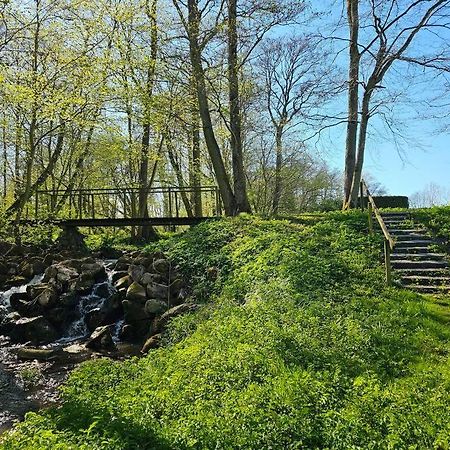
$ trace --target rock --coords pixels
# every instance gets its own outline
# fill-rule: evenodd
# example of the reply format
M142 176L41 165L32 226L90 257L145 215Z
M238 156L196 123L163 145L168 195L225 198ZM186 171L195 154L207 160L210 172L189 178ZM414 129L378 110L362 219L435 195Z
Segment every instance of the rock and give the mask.
M141 352L145 354L146 353L151 349L159 347L162 337L162 333L159 333L148 338L145 343L141 350Z
M22 276L17 276L10 278L6 281L6 285L12 287L18 287L23 285L27 283L27 279Z
M163 332L170 320L182 314L194 311L200 306L196 304L184 303L174 307L165 312L162 316L156 319L155 320L152 325L151 335L157 334Z
M36 297L36 301L41 307L45 308L49 308L54 305L57 301L58 299L58 295L57 293L54 289L49 286L44 290Z
M12 340L21 342L30 341L35 344L43 344L52 342L58 338L58 333L44 316L36 316L38 317L26 318L21 318L15 322L10 334Z
M45 271L44 276L42 281L43 283L47 283L52 280L56 280L57 275L58 273L58 269L57 265L50 265Z
M114 271L127 271L130 264L131 264L131 260L128 256L124 255L125 256L121 256L116 263Z
M164 277L168 277L171 266L169 261L166 259L156 259L153 263L153 268L155 272L160 274L164 276Z
M0 335L2 334L6 335L10 335L11 331L14 327L15 323L21 318L21 316L18 312L14 311L10 313L6 315L5 315L0 323Z
M34 275L33 265L29 263L23 263L20 268L20 272L22 276L28 279L31 279Z
M70 323L76 316L74 312L67 308L61 307L56 307L46 311L45 315L48 321L54 326L59 329Z
M108 297L101 306L101 308L105 315L107 320L112 322L116 320L123 315L123 310L121 298L120 294L116 292Z
M82 293L86 293L92 290L92 289L95 284L95 280L92 276L91 273L82 273L79 277L75 282L73 288L76 292Z
M119 338L123 341L131 341L135 339L136 337L135 327L129 324L124 324L126 325L123 325L119 333Z
M85 318L85 320L88 330L92 332L93 331L97 328L102 325L105 325L104 319L104 315L100 307L97 307L86 313Z
M167 305L165 302L155 299L149 299L145 304L145 311L149 316L154 315L162 314L163 312L167 310Z
M129 300L137 301L138 302L145 303L146 299L146 290L143 286L136 282L133 282L129 287L126 294L126 298Z
M151 267L151 266L153 262L153 257L145 256L138 256L132 260L132 263L135 265L140 265L144 267L145 268Z
M110 326L102 326L104 327L99 327L95 329L86 343L86 347L95 350L100 351L104 350L109 351L115 351L116 349L111 333Z
M34 299L43 292L50 287L47 283L39 283L41 284L36 284L27 286L27 294L29 298L33 300Z
M124 312L124 316L125 322L131 324L135 324L144 321L148 321L149 317L145 310L145 304L137 303L133 301L125 300L122 303Z
M119 290L123 288L127 288L131 285L132 281L130 276L128 275L127 275L117 280L117 281L114 286L115 286L116 289Z
M157 283L152 283L147 286L147 293L149 298L153 298L157 299L168 300L169 292L169 287L165 285Z
M119 280L125 277L128 277L128 272L126 271L117 271L119 272L114 272L111 277L111 280L114 285L118 280Z
M95 263L86 263L82 264L81 268L82 272L82 275L87 275L93 278L97 281L100 281L105 279L106 277L106 273L105 268L103 265L93 262Z
M60 264L60 265L57 266L57 271L56 280L61 283L63 284L65 283L69 283L70 281L79 277L79 273L74 269L69 267L64 266Z
M130 265L128 271L128 273L133 281L139 283L141 283L141 279L146 270L144 266L138 265Z
M162 277L159 274L149 273L147 272L146 274L145 272L141 279L141 284L145 286L149 285L151 283L160 283L158 282L162 281Z
M10 298L10 304L13 309L17 311L23 316L27 316L35 314L35 316L39 309L39 307L36 307L34 302L30 302L30 300L27 293L13 293Z
M59 296L59 302L58 302L62 307L71 308L75 307L78 303L80 299L79 298L75 292L71 291L63 294Z
M93 294L101 298L107 298L110 294L110 287L108 283L106 282L105 282L95 286L94 289Z
M22 347L17 350L17 354L18 358L26 360L48 360L55 356L55 350L51 349L47 349L27 347Z

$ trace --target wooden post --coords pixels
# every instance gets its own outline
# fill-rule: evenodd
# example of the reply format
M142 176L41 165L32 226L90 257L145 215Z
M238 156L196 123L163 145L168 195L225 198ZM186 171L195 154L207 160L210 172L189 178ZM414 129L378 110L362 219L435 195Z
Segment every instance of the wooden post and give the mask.
M35 196L35 219L38 219L39 200L39 193L40 192L36 191Z
M172 198L171 189L169 186L168 191L168 199L169 213L169 217L172 217Z
M386 282L388 286L391 286L392 282L391 271L391 250L389 242L386 238L384 241L384 249L386 276Z
M361 180L360 185L360 203L361 211L364 212L364 196L363 183Z
M92 218L95 219L95 198L93 193L91 194L92 210Z
M79 219L82 219L83 212L82 211L82 206L83 208L82 201L82 192L80 189L79 193L78 202L79 215Z
M372 235L373 235L374 232L373 227L372 207L372 205L369 201L368 203L368 220L369 234Z

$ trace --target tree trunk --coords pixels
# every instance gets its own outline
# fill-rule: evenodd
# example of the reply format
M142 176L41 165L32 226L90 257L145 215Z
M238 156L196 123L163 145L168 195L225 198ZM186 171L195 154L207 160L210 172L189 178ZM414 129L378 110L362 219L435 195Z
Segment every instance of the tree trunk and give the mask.
M352 176L352 184L350 198L350 205L356 205L359 193L359 189L362 176L362 172L364 159L368 123L370 118L369 109L370 101L373 90L372 86L368 85L364 93L362 102L361 119L361 123L359 128L358 145L358 149L356 162L353 175Z
M29 201L32 196L41 185L44 184L52 172L60 156L63 149L65 126L63 122L60 127L57 140L54 151L51 156L47 165L33 183L31 180L31 175L27 172L26 187L16 200L8 208L6 212L9 215L17 213L16 220L20 220L23 207Z
M281 198L282 190L282 175L281 173L283 161L283 154L282 142L283 128L277 125L276 132L276 154L275 177L275 183L273 196L272 211L272 215L277 215L279 211L279 206Z
M347 0L347 13L350 32L350 45L349 49L350 55L348 97L348 118L346 144L344 178L344 199L343 208L345 209L351 206L351 194L352 180L355 167L357 143L358 119L358 110L359 70L360 56L358 48L359 18L358 4L359 0Z
M194 77L196 81L197 98L199 107L199 112L202 122L203 131L207 148L209 153L223 202L226 215L230 216L236 214L236 204L235 199L216 138L213 129L206 87L205 76L201 58L201 51L199 43L199 32L200 13L198 9L197 0L188 0L188 35L190 47L190 56Z
M3 201L5 201L7 194L7 178L8 156L7 151L8 145L7 140L6 123L6 121L3 126L3 157L2 166L3 186L2 193Z
M198 109L196 103L195 91L191 109L191 128L192 150L189 169L189 182L193 190L191 197L191 204L193 205L194 215L201 218L203 213L202 208L202 196L199 189L201 184L200 176L201 174L201 164L200 141L200 127ZM191 82L194 89L195 89L195 83L193 79Z
M168 155L170 163L175 173L177 180L178 185L181 189L180 194L188 217L193 217L192 207L189 200L187 192L184 190L185 186L181 168L179 163L177 160L170 136L166 135L165 139L167 147Z
M153 94L155 79L158 37L157 22L157 0L153 0L147 14L151 22L150 62L147 72L147 84L144 102L144 117L143 132L141 146L141 157L139 175L139 188L138 201L139 217L144 218L149 218L148 207L148 196L149 184L148 177L150 137L150 122L149 117L150 113L149 106L150 100ZM146 225L138 228L137 233L137 238L145 240L153 239L156 235L155 230L150 226Z
M228 76L229 90L230 124L231 137L230 141L232 157L234 192L237 212L252 212L248 200L245 173L244 169L242 135L241 130L242 126L240 102L238 72L238 65L237 48L238 44L237 25L237 0L228 0Z

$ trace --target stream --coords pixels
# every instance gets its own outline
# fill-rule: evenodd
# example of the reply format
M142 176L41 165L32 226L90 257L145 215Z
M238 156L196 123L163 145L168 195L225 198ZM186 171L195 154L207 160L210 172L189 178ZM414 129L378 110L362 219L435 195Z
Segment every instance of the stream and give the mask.
M139 354L140 345L122 343L118 337L124 321L122 316L110 325L111 334L117 349L113 352L97 352L87 349L83 344L91 334L86 321L88 314L94 310L100 309L106 300L116 293L116 289L113 284L114 268L117 260L96 260L105 267L106 276L104 280L95 283L90 292L79 296L78 302L75 308L74 320L65 327L59 338L50 343L38 346L41 350L56 350L57 356L44 360L36 359L20 358L17 353L26 347L27 343L13 343L10 337L0 334L0 434L10 428L16 422L22 420L26 412L33 411L58 403L59 399L58 388L64 381L71 370L84 360L107 356L120 359ZM37 274L29 282L0 292L0 319L12 311L10 299L15 294L25 294L31 286L38 286L44 278L44 274Z

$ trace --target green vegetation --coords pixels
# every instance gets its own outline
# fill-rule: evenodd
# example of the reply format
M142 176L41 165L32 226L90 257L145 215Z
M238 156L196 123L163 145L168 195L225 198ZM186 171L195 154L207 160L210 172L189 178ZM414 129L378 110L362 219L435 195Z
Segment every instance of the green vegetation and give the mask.
M174 236L150 247L158 246L176 260L192 284L195 301L205 304L201 311L173 320L164 348L153 351L145 358L120 363L105 359L85 363L71 375L63 390L63 406L38 413L29 413L26 420L4 438L3 449L16 449L358 449L448 449L450 445L450 421L449 308L414 293L384 286L380 255L381 243L379 237L370 238L366 232L366 217L357 212L327 214L323 221L306 225L244 217L204 223L181 236Z
M438 236L446 239L447 243L450 243L450 205L445 207L434 207L430 208L413 210L412 215L415 220L421 222Z

